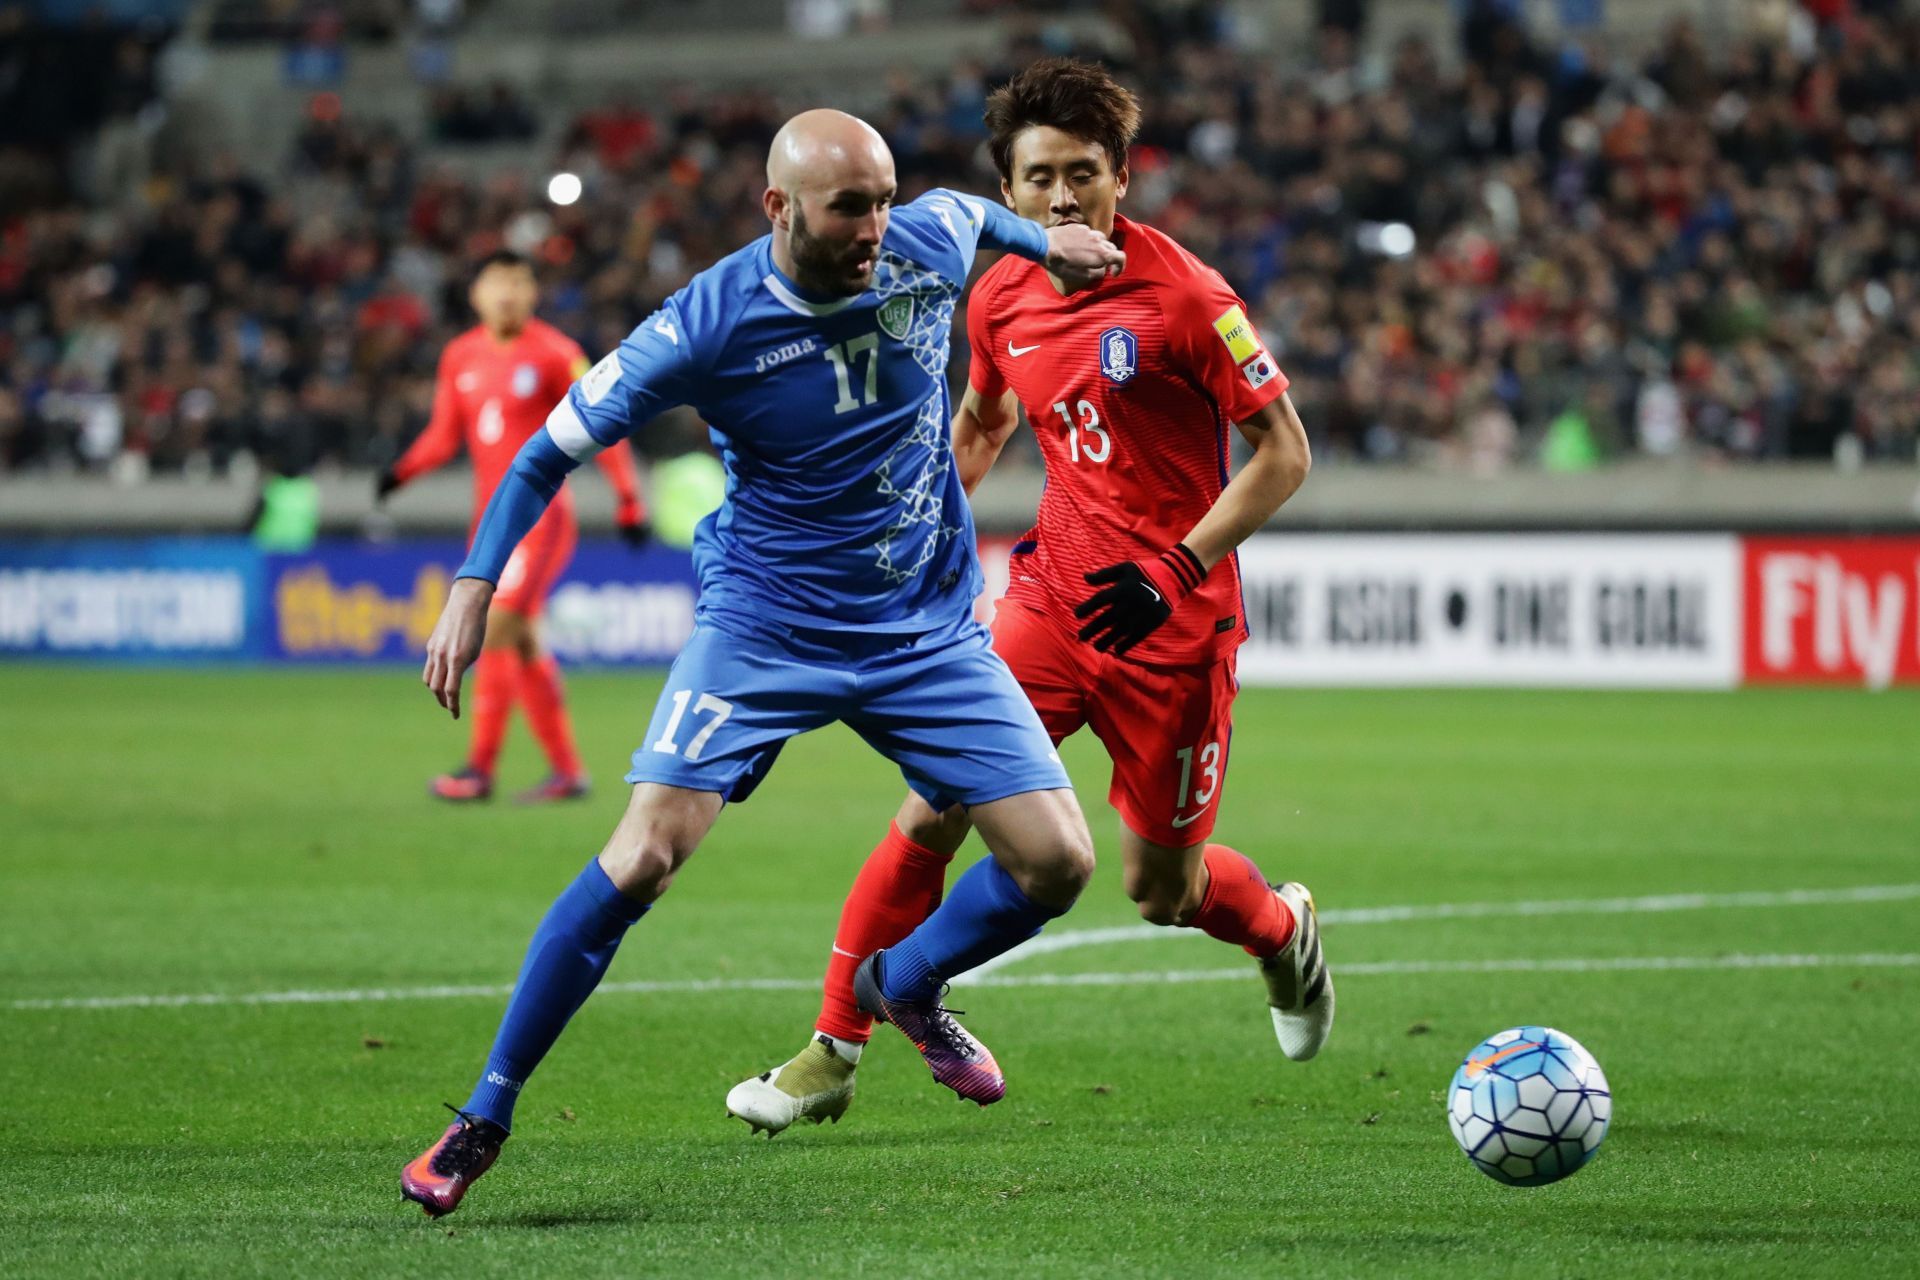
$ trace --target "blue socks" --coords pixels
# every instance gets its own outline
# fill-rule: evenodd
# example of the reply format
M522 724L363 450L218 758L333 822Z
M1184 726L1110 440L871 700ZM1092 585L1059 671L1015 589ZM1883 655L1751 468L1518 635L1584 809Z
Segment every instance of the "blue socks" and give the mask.
M941 905L901 943L886 949L880 977L884 995L891 1000L918 1002L936 997L943 982L1013 948L1038 932L1045 923L1065 912L1033 902L991 856L983 857L957 879Z
M620 893L594 859L561 894L537 927L482 1075L463 1110L509 1130L521 1087L603 976L625 933L649 908ZM943 982L1013 948L1063 911L1032 902L990 855L977 862L957 880L941 906L901 943L887 950L882 977L887 998L915 1002L935 998Z
M594 859L561 894L537 927L483 1073L463 1110L509 1129L521 1087L560 1035L567 1022L600 981L627 929L649 909L620 892Z

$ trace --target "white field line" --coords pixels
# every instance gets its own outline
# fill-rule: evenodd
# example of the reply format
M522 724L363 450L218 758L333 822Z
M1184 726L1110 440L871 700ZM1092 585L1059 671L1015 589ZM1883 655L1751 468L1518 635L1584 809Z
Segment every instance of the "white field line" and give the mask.
M11 1011L78 1010L321 1004L372 1003L390 1001L501 997L511 994L513 984L482 984L324 990L292 990L249 993L212 993L86 997L13 1000L6 1007ZM715 979L609 982L600 984L595 991L625 994L668 994L709 992L818 990L819 978L811 979Z
M1856 954L1734 954L1698 956L1363 962L1338 966L1338 976L1639 972L1854 967L1920 967L1920 953L1864 953ZM339 1004L506 996L512 988L506 984L290 991L237 994L143 995L10 1001L11 1012L304 1004ZM1248 965L1230 968L1165 971L1142 971L979 977L965 983L970 986L992 988L1154 985L1250 980ZM819 978L798 979L718 979L603 983L596 992L620 994L671 994L753 991L815 991Z
M1920 900L1920 883L1849 888L1680 894L1590 899L1434 904L1322 910L1317 914L1323 925L1381 924L1414 921L1591 914L1637 914L1712 909L1763 908ZM1043 934L976 968L969 975L973 980L1036 957L1088 946L1125 942L1206 937L1200 931L1140 924L1097 929L1067 930Z
M1640 972L1848 967L1920 967L1920 953L1806 954L1735 954L1726 955L1492 960L1472 961L1407 961L1365 962L1333 966L1333 971L1342 979L1350 976ZM999 976L976 978L966 985L992 988L1179 984L1216 981L1249 981L1248 965L1229 969Z
M1322 923L1367 924L1414 920L1621 913L1899 901L1920 898L1920 883L1846 888L1487 903L1430 904L1321 911ZM511 994L511 983L330 990L101 996L11 1000L3 1007L12 1012L67 1010L348 1003L498 997ZM1404 961L1339 965L1341 975L1555 971L1580 972L1647 969L1806 967L1817 965L1908 965L1920 958L1907 955L1848 956L1752 956L1439 962ZM1206 936L1195 930L1138 925L1045 934L959 977L968 986L1113 985L1203 981L1243 976L1245 969L994 977L994 972L1020 960L1096 944ZM637 981L604 983L596 990L624 994L815 990L819 978L791 979L768 978Z

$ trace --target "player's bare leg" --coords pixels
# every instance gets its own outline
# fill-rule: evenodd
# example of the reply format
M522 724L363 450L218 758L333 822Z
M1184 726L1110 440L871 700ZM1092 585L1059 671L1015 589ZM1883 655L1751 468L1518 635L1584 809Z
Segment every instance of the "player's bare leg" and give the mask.
M967 814L995 859L1029 899L1063 913L1071 907L1090 880L1096 865L1092 839L1074 792L1069 789L1026 792L974 807Z
M494 609L489 619L484 646L472 669L474 678L469 753L463 767L432 779L429 792L437 798L456 803L488 800L492 796L495 768L514 704L520 695L524 666L521 649L526 641L527 619L507 609Z
M945 902L900 943L867 957L857 968L854 981L857 1004L880 1020L895 1024L919 1049L936 1081L983 1106L1005 1096L1005 1079L991 1053L941 1006L940 995L946 979L973 968L1019 944L1070 907L1092 875L1094 860L1091 838L1073 792L1064 788L1023 793L972 806L970 815L991 853L958 878Z
M1295 881L1272 886L1249 858L1223 845L1204 843L1179 848L1158 844L1123 827L1124 886L1145 920L1156 925L1194 927L1245 949L1259 961L1276 1035L1284 1054L1292 1060L1307 1060L1317 1053L1330 1033L1335 1007L1333 984L1325 966L1311 893Z
M473 1183L491 1167L511 1129L514 1108L525 1082L556 1041L572 1015L596 987L629 927L659 898L712 825L723 803L717 793L646 783L635 786L629 806L605 846L555 902L537 927L481 1077L455 1124L401 1172L402 1194L436 1217L453 1212Z
M1156 844L1122 827L1123 887L1128 898L1136 904L1143 919L1152 924L1168 926L1188 926L1200 909L1209 883L1204 857L1205 843L1179 848Z
M900 942L940 904L947 866L973 827L960 805L938 813L918 793L909 792L887 834L866 859L843 906L827 967L820 1013L808 1043L793 1059L736 1085L727 1096L727 1113L770 1137L799 1120L838 1121L853 1101L856 1068L872 1029L873 1017L856 1005L852 979L858 963L869 954Z
M548 760L549 774L543 781L516 796L516 803L540 803L584 798L591 788L576 744L565 700L564 687L557 661L542 642L539 615L521 617L516 646L520 660L520 698L529 726Z
M648 906L664 894L681 867L708 833L723 807L723 798L714 792L643 782L634 785L627 810L596 860L620 893Z

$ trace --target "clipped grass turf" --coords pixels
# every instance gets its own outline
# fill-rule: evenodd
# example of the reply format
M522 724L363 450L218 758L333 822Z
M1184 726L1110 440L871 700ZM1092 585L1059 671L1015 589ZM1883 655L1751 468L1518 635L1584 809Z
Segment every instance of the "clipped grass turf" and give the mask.
M10 664L0 676L0 1274L691 1275L1911 1276L1920 1270L1920 968L1894 965L1756 970L1355 974L1340 979L1341 1022L1321 1059L1295 1066L1277 1054L1252 965L1227 947L1182 935L1110 943L1025 960L1007 975L1246 968L1244 981L962 989L955 1000L1010 1073L1010 1098L988 1110L954 1103L890 1029L875 1038L848 1121L758 1141L722 1115L725 1088L799 1048L815 1008L809 990L610 991L591 1001L530 1087L504 1158L455 1216L435 1225L398 1201L396 1174L466 1093L504 1002L499 995L299 1004L27 1009L18 1002L81 997L510 983L534 920L610 829L625 796L616 776L651 707L656 679L575 675L575 716L602 791L573 808L447 810L424 799L424 778L458 759L462 738L406 673L114 671ZM1733 695L1245 691L1219 838L1312 885L1324 908L1920 884L1920 697L1774 690ZM845 884L899 802L898 775L849 735L832 729L793 744L755 800L727 814L662 906L629 936L608 981L817 977ZM1920 898L1876 902L1328 925L1331 964L1920 952ZM1509 1190L1473 1172L1451 1142L1439 1099L1458 1057L1491 1031L1530 1020L1562 1027L1596 1053L1616 1092L1615 1126L1592 1167L1549 1189ZM1067 752L1104 859L1094 886L1057 930L1137 923L1120 890L1104 760L1086 737ZM506 791L539 772L518 730L503 768Z

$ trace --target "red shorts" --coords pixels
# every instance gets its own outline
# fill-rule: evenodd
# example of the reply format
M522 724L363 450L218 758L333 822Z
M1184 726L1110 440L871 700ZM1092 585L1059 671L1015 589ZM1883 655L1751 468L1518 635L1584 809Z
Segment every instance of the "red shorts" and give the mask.
M1204 842L1213 830L1224 782L1231 734L1231 707L1237 688L1234 657L1189 667L1146 665L1099 653L1039 610L1014 600L1002 599L992 626L995 650L1013 672L1056 744L1087 724L1106 747L1113 765L1109 799L1130 831L1157 844L1179 848Z
M577 524L573 519L554 520L543 517L516 548L502 572L492 602L492 608L505 610L527 618L535 617L541 612L555 583L570 561L577 544Z

